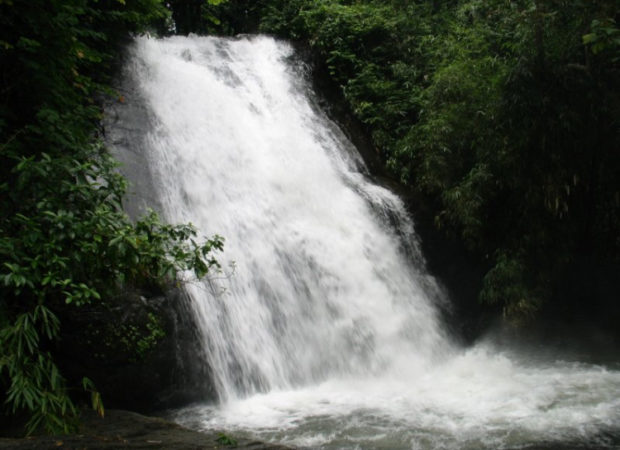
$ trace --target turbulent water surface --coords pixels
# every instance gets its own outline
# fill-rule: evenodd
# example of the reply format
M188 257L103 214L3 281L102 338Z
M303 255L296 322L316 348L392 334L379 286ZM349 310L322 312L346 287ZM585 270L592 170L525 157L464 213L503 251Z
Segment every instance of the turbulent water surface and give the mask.
M338 129L320 113L304 80L303 68L288 44L261 36L233 39L178 37L162 40L139 38L133 46L126 76L142 99L146 124L140 133L141 145L147 153L156 196L169 222L191 221L205 233L217 233L225 236L224 271L207 283L188 283L204 343L203 354L195 356L210 367L219 401L196 405L174 412L177 421L198 429L226 429L230 433L310 448L461 449L521 448L530 445L616 446L620 419L620 372L608 368L571 362L534 362L483 343L464 349L453 343L438 315L444 299L434 280L426 274L411 222L397 196L369 181L359 155Z

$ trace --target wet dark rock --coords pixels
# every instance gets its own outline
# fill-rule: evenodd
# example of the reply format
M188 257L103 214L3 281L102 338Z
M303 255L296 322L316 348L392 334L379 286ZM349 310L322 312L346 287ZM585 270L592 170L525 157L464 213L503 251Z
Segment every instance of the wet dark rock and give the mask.
M119 410L108 410L104 419L91 412L84 412L81 424L78 434L63 436L37 436L20 439L0 439L0 449L7 450L80 449L90 450L105 449L166 449L189 450L218 449L284 450L288 447L272 444L266 444L244 439L239 439L232 435L226 435L236 441L237 445L222 445L218 441L222 433L214 432L204 433L190 430L160 418L144 416L136 413Z
M202 356L203 345L191 312L188 297L180 290L174 290L166 294L155 294L137 290L126 293L105 306L82 308L78 314L73 314L63 322L64 334L57 355L62 372L70 381L72 385L79 385L83 376L90 378L102 395L105 406L146 412L179 406L196 401L213 399L215 395L210 380L210 371Z

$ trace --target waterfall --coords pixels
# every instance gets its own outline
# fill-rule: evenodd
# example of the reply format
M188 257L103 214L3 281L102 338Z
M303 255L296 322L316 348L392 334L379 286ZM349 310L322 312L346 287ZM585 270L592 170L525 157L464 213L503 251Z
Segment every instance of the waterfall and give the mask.
M399 197L372 183L359 155L340 130L316 106L303 70L290 45L263 36L228 39L208 37L138 38L132 48L124 79L144 105L136 110L142 125L133 131L132 141L146 156L154 200L168 222L192 222L202 233L218 233L226 238L222 272L204 282L190 281L186 284L204 344L201 357L209 366L219 403L194 406L175 413L177 420L199 429L225 427L254 436L315 448L507 448L525 443L565 441L606 443L617 434L620 420L620 374L603 367L564 363L537 365L494 350L489 343L462 350L450 340L438 312L444 296L432 277L426 273L412 224Z

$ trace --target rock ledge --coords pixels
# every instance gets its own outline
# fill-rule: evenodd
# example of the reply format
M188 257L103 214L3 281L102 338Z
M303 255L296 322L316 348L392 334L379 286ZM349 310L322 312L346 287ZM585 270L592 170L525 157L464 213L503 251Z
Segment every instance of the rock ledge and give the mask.
M82 449L86 450L109 449L177 449L181 450L228 449L277 450L291 450L290 448L274 444L268 444L231 437L237 440L236 446L218 444L218 438L221 434L216 432L204 433L187 429L179 425L160 418L150 417L131 412L119 410L107 410L105 418L101 418L90 412L85 411L79 433L74 435L60 436L35 436L27 438L17 439L0 438L0 449L23 450L62 449Z

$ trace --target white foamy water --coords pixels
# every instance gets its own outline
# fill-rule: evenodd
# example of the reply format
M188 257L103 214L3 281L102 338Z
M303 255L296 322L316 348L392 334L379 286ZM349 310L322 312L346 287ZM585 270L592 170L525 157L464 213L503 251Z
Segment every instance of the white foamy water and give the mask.
M483 345L463 350L452 343L439 318L437 308L443 297L433 278L426 274L414 232L401 201L392 193L369 182L359 155L338 129L312 106L312 97L289 45L266 37L234 39L176 37L164 40L137 39L128 72L144 99L151 123L143 133L164 214L170 222L190 221L206 234L217 233L226 237L223 265L235 261L235 272L225 279L187 285L204 342L204 363L210 366L219 401L210 405L196 405L174 413L178 421L198 429L226 429L237 434L313 448L521 448L526 445L563 442L610 445L620 422L620 373L602 367L564 363L532 364Z
M221 429L236 430L266 439L309 448L459 449L477 449L522 448L526 445L544 445L551 450L564 443L591 449L594 445L615 447L611 437L618 432L620 402L617 396L620 385L618 374L599 367L562 363L533 367L518 364L483 347L479 347L456 356L422 374L386 373L380 376L361 378L336 378L312 386L291 390L278 390L228 402L222 405L189 407L174 416L185 425L199 429Z

